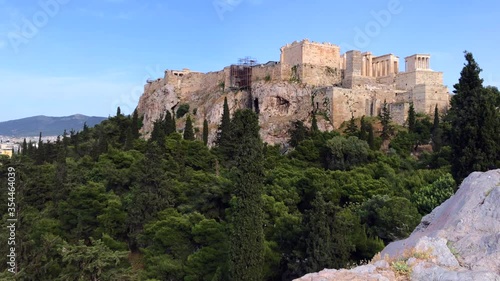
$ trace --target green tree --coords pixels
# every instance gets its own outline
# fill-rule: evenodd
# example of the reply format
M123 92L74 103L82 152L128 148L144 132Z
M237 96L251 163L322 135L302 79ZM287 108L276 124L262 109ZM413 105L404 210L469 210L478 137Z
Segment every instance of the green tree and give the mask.
M381 122L382 128L381 135L380 135L383 140L387 140L392 136L394 129L391 123L392 121L392 117L391 117L387 102L384 99L384 103L379 117Z
M479 75L481 71L471 52L465 52L466 63L461 72L461 76L458 83L454 85L454 91L455 95L451 97L451 107L449 113L451 120L451 135L450 139L452 151L452 172L453 176L458 183L470 173L474 171L485 171L493 168L497 165L500 158L500 114L498 108L495 107L495 93L489 88L483 88L483 81Z
M446 174L431 184L422 187L416 191L413 195L413 200L416 204L419 212L421 215L425 215L431 212L434 208L438 206L446 200L453 195L456 188L456 184L451 174Z
M262 200L263 163L262 142L259 135L258 117L252 110L238 110L231 121L230 145L229 149L230 177L234 183L231 204L231 231L229 252L230 262L230 274L231 280L262 280L263 276L264 244Z
M292 126L289 131L290 138L289 143L292 147L296 147L302 141L306 139L309 135L309 131L308 129L301 120L296 120L298 121L292 122Z
M169 122L168 120L164 120L164 119L163 115L159 115L161 116L153 123L153 129L151 133L150 141L152 142L156 142L161 146L162 146L166 135L165 132L165 122Z
M161 149L157 144L153 142L148 147L144 158L134 164L133 169L135 171L134 180L131 184L131 193L126 197L125 204L128 216L127 224L130 247L132 251L138 251L137 239L138 235L142 232L144 224L156 218L157 213L172 205L174 201L174 197L171 190L177 187L171 182L166 171L175 171L175 164L168 166L169 163L161 157Z
M120 280L121 274L119 265L125 261L128 252L120 251L113 251L106 246L101 240L97 240L91 239L91 244L89 245L81 241L76 245L65 243L59 250L64 265L64 269L61 275L61 280Z
M369 124L368 127L368 137L367 141L370 148L370 149L374 150L376 149L375 140L373 125L371 124Z
M432 136L431 138L433 150L434 152L438 152L440 151L443 144L442 135L443 135L443 131L440 125L438 108L436 103L434 114L434 117L432 131Z
M328 168L334 170L349 170L355 166L366 162L367 160L370 148L366 141L359 140L358 138L353 136L346 138L341 136L337 136L327 141L326 146L329 150L328 157Z
M368 127L370 124L370 123L366 121L365 116L363 115L360 120L360 129L358 134L358 138L362 140L368 141Z
M189 112L189 108L190 108L189 104L181 104L178 109L176 115L177 118L182 118L185 114Z
M40 131L38 143L36 151L36 163L38 164L42 164L45 160L44 145L42 141L42 134Z
M413 102L410 102L410 106L408 112L408 130L410 133L414 133L415 132L416 120L416 113L414 107Z
M164 126L166 135L169 135L176 132L175 118L174 118L170 112L167 109L165 119L165 124Z
M221 122L218 128L217 135L217 140L216 142L218 146L223 147L227 145L229 140L231 118L228 104L227 99L227 97L224 97L223 109L223 113L221 118Z
M24 138L22 145L22 155L26 155L28 150L28 145L26 141L26 138Z
M355 122L355 120L353 114L351 114L351 118L348 123L347 127L345 131L345 134L348 136L358 136L359 134L358 128Z
M203 126L203 142L206 146L208 143L208 138L209 132L208 123L207 119L204 119Z
M318 124L317 125L317 120L315 112L313 110L312 114L311 131L314 132L315 132L319 131Z
M416 208L407 198L399 197L391 197L387 195L376 195L364 202L361 207L360 212L361 220L367 226L369 234L373 237L379 236L386 244L395 240L406 238L418 224L421 218Z
M191 120L190 116L188 116L186 120L183 136L184 139L187 140L195 140L193 129L192 121Z
M137 109L135 109L133 113L131 124L131 133L132 137L134 140L139 138L140 135L139 130L139 126L140 128L138 113Z
M307 212L307 251L308 263L307 268L309 272L319 271L325 268L339 268L345 265L348 261L350 254L354 249L354 245L350 244L349 235L350 231L345 223L339 217L340 207L334 205L333 202L327 202L324 198L320 191L312 202L312 209Z

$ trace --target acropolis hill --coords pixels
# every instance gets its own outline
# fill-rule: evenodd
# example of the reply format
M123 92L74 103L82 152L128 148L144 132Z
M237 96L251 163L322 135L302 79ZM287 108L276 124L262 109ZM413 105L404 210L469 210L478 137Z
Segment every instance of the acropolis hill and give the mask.
M342 54L339 46L333 44L312 42L307 39L282 46L280 61L271 61L264 64L258 64L253 60L247 59L218 71L205 73L195 72L188 69L178 70L166 70L163 78L148 80L138 106L138 113L144 117L143 133L147 135L151 132L154 121L167 110L176 110L180 104L189 104L197 133L197 137L201 139L201 128L204 117L208 120L210 129L209 143L214 140L217 126L220 121L224 96L228 98L228 102L232 112L239 108L253 108L259 115L262 140L272 144L286 142L290 121L301 120L310 125L313 111L317 116L319 128L323 130L333 130L352 117L378 116L385 99L388 104L393 119L396 123L404 124L410 103L413 102L415 110L422 113L433 114L436 105L441 112L448 108L450 96L447 89L443 84L443 73L430 70L430 54L413 54L405 58L404 72L400 72L399 57L392 54L376 56L371 53L351 50ZM182 120L178 120L178 130L185 124Z

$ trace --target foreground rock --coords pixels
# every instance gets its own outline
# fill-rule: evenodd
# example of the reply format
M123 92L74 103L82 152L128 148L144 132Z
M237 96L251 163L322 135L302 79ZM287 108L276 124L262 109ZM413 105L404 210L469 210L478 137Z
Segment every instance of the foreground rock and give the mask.
M422 219L420 223L409 238L391 243L368 265L360 266L350 270L330 270L326 269L320 272L306 275L295 281L362 280L420 280L424 281L443 280L500 281L500 169L482 173L476 171L468 176L454 195Z

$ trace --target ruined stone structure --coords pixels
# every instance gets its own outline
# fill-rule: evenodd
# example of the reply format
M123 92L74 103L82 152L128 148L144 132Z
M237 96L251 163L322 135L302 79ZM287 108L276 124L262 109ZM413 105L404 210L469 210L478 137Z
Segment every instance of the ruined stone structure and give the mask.
M163 95L176 95L163 98L169 100L168 104L163 104L161 110L174 109L178 103L193 103L205 117L214 115L214 124L220 121L211 106L218 109L221 98L229 92L235 92L234 109L252 106L262 109L267 108L269 112L260 111L261 119L270 120L274 115L287 116L289 120L302 119L307 123L313 110L325 117L323 128L337 128L352 116L378 116L384 101L388 103L393 119L397 123L402 124L406 121L409 104L413 102L416 112L432 114L436 105L442 112L448 108L450 96L447 89L443 84L443 73L430 70L430 54L416 54L405 58L404 72L400 71L399 57L392 54L376 56L369 52L350 50L342 54L339 46L333 44L312 42L307 39L282 46L280 60L261 64L237 65L227 66L221 71L202 73L188 70L165 70L165 76L156 80L148 80L139 104L139 113L145 115L146 125L145 133L149 132L148 119L152 123L159 113L151 111L144 105L149 95L156 93L159 98ZM283 111L282 105L291 104L293 100L304 100L303 104L290 106L296 111ZM265 89L271 87L275 90L273 94ZM274 113L273 105L281 105ZM242 89L241 85L256 85ZM298 88L292 84L302 85ZM271 97L262 94L267 92ZM208 101L212 104L202 104ZM243 91L249 92L246 96Z

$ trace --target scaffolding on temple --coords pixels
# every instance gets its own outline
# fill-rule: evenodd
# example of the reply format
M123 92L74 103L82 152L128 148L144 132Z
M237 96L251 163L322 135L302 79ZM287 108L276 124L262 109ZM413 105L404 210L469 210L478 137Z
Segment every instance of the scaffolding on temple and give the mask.
M234 64L230 66L230 89L235 90L251 90L252 72L252 67L256 65L257 61L247 56L238 60L238 64Z

